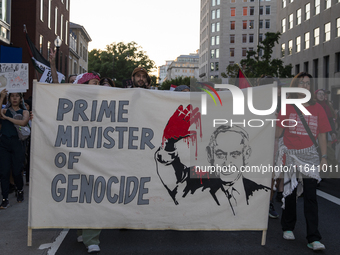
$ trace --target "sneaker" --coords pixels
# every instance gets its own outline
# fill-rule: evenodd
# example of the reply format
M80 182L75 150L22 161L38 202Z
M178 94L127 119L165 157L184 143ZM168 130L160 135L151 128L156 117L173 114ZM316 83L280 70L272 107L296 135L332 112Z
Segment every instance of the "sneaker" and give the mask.
M295 240L295 237L292 231L284 231L283 234L283 238L287 240Z
M100 252L100 249L98 245L91 245L89 246L88 247L88 253L96 253Z
M24 199L24 191L22 190L20 191L18 191L17 194L17 202L21 203Z
M8 199L3 199L1 205L0 204L0 209L5 209L9 207L10 206L9 203Z
M82 241L83 243L83 237L82 236L78 236L77 238L77 242L81 243Z
M273 203L270 203L269 212L269 217L275 219L279 217L279 215L275 210Z
M314 242L307 244L307 247L316 251L317 250L325 250L325 245L324 245L318 241L314 241Z

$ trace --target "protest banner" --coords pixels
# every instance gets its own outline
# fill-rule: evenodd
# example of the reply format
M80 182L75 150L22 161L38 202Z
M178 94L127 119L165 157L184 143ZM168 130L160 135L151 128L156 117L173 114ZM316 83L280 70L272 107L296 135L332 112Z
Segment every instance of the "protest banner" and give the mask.
M28 89L28 64L26 63L0 63L0 90L4 89L5 88L7 89L9 93L13 93L26 92Z
M273 162L274 132L273 116L255 116L246 107L244 116L232 116L232 94L227 91L218 92L224 105L215 105L213 100L207 100L207 115L201 115L201 97L205 92L188 93L139 89L122 89L99 86L71 84L46 84L34 82L34 117L32 131L31 165L29 209L29 241L32 229L54 228L99 229L128 228L132 229L217 230L256 230L265 232L267 228L270 190L272 173L269 169ZM257 109L269 109L271 104L262 98L271 98L271 86L254 88L253 99ZM224 124L219 124L217 119Z

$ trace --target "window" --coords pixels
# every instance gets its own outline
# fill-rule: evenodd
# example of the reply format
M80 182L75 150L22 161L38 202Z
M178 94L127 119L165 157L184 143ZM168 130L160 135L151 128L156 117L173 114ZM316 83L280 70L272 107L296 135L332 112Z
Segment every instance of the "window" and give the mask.
M212 33L215 32L215 23L212 23L211 30Z
M320 0L315 0L315 15L319 14L320 12Z
M231 3L235 3L237 1L235 0L230 0Z
M219 45L220 43L220 37L218 36L216 36L216 40L214 41L216 41L216 45Z
M309 67L309 62L307 61L308 62L304 62L304 72L308 73Z
M234 7L233 6L230 10L231 12L231 16L235 16L235 12L236 8Z
M242 43L247 43L247 34L243 34L242 37Z
M281 31L283 33L285 33L286 29L286 18L284 18L283 20L282 18Z
M47 57L48 55L47 59L49 59L50 55L51 42L49 41L48 40L47 47Z
M309 3L305 5L305 20L309 20L310 18L310 3Z
M230 36L230 42L231 44L235 43L235 36L236 35L232 34Z
M211 37L211 45L214 46L215 44L215 37L213 37L215 36Z
M263 34L261 32L259 35L259 42L262 42L263 40Z
M230 30L235 30L235 21L231 21L230 24Z
M259 24L259 28L262 29L263 27L263 20L260 20Z
M218 5L220 5L220 0L217 0L216 3Z
M287 1L286 0L282 0L282 8L285 8L287 3Z
M68 30L69 32L68 27L68 21L66 21L65 28L66 33L65 38L65 43L67 46L68 42Z
M270 15L270 6L266 6L266 15Z
M242 27L243 29L247 29L247 21L245 20L241 23L243 24Z
M216 25L216 32L219 32L220 30L220 22L217 22Z
M248 7L243 7L243 16L247 16L248 11Z
M211 58L215 58L215 50L211 50Z
M327 9L331 7L331 0L325 0L325 9Z
M234 57L234 53L235 49L234 48L230 48L230 57Z
M314 45L318 45L319 43L319 28L315 28L317 29L314 29Z
M43 7L44 3L44 0L40 0L40 20L43 21L43 13L44 5Z
M336 70L335 68L336 72L340 72L340 52L336 53Z
M43 53L43 37L44 36L40 35L39 42L39 51L42 55Z
M55 33L57 36L57 29L58 15L58 9L56 6L55 11Z
M301 50L301 36L298 36L296 39L296 52L300 52Z
M253 16L255 11L254 7L250 7L250 9L249 13L250 11L249 15L252 16Z
M220 9L217 9L216 12L216 18L220 18Z
M250 20L249 23L249 29L254 29L254 20Z
M330 40L330 33L331 23L329 23L331 22L327 23L324 25L325 33L325 40L324 40L325 42Z
M249 47L249 51L253 51L254 50L253 47Z
M254 34L249 34L249 43L253 43L254 41Z
M69 0L66 0L66 10L70 9L69 8Z
M60 39L63 40L63 13L61 16L61 22L60 25L61 23L60 28Z
M336 21L336 25L337 29L336 28L337 32L337 37L340 37L340 19L339 17Z
M296 17L297 15L296 20L296 25L299 25L301 22L301 8L297 10Z
M293 42L294 41L290 40L288 46L288 55L292 55L293 46Z
M211 63L210 66L210 71L214 71L214 63Z
M219 58L219 49L216 49L216 58Z
M215 70L218 71L219 71L219 62L215 62Z
M212 6L215 6L216 4L216 0L212 0Z
M284 42L281 46L281 57L284 57L285 55L285 46Z
M263 6L260 6L259 13L261 15L263 15Z
M242 57L245 57L247 53L247 48L242 48Z
M294 28L293 27L293 14L290 14L289 16L288 29Z
M211 13L211 18L214 19L216 18L216 10L213 10Z
M307 49L310 47L310 33L308 32L306 33L305 33L304 37L305 43L304 48Z
M48 28L51 29L51 4L52 6L51 1L53 0L49 0L48 3Z
M296 65L295 66L295 74L298 75L296 74L300 73L300 65L298 64Z
M270 20L268 19L266 19L265 22L266 29L269 29L270 27Z

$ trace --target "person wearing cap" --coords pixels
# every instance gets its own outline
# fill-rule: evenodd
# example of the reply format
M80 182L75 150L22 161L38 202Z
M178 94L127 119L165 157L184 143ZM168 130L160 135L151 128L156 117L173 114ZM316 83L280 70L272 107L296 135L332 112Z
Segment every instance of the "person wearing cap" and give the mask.
M133 83L133 88L144 88L148 89L149 88L151 84L151 80L145 68L141 67L138 67L134 69L132 73L131 79Z
M100 84L98 85L110 87L115 87L115 84L113 80L107 77L103 77L100 81Z
M189 87L186 85L180 85L176 87L174 91L183 92L190 92L190 87Z

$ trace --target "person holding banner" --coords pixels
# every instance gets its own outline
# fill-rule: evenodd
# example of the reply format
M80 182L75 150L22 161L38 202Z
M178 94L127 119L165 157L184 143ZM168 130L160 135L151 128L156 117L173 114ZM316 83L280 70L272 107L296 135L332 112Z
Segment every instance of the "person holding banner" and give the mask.
M133 83L133 88L144 88L149 89L151 84L151 79L148 74L145 68L141 67L138 67L134 69L132 73L131 79Z
M20 93L9 93L9 106L7 109L1 109L1 116L2 120L0 143L0 152L1 158L0 171L1 189L3 198L0 207L0 209L5 209L9 206L8 195L9 194L10 178L11 169L15 184L17 188L17 200L20 204L24 199L23 182L22 172L21 174L25 153L23 143L19 140L18 133L14 125L26 126L29 120L30 116L29 112L27 110L23 110L22 99L23 95ZM8 109L10 107L17 113L23 116L23 120L14 119L10 111ZM0 105L2 105L7 93L7 89L2 89L0 96Z
M309 90L311 94L311 99L306 103L302 104L312 115L303 115L300 110L294 105L286 105L286 115L282 115L281 110L278 116L279 121L277 121L276 137L280 137L284 130L283 138L279 142L279 150L277 156L276 164L280 166L284 165L291 170L283 172L284 184L282 214L281 222L283 233L283 238L287 240L295 240L293 232L296 222L296 198L304 192L304 212L307 229L307 234L308 248L315 250L324 250L325 246L319 242L322 239L318 229L318 207L316 193L317 183L321 180L319 171L327 166L327 150L326 133L332 130L325 112L321 105L317 103L314 97L313 77L308 73L302 72L295 76L292 81L290 87L294 87L303 88ZM305 94L301 93L292 93L288 96L292 99L300 99L305 98ZM286 125L290 128L286 128L282 125L282 121L287 120ZM317 147L321 148L321 163ZM280 175L279 171L274 175L277 179ZM318 138L318 145L315 143Z

